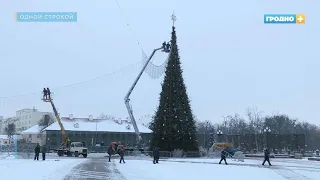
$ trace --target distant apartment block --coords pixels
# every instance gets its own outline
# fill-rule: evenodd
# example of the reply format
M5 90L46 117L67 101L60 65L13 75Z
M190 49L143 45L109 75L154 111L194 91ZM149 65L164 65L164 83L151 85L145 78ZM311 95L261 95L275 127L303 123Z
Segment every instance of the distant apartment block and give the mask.
M23 131L28 129L33 126L38 124L38 123L44 116L45 115L49 115L55 119L52 112L41 112L34 108L32 109L26 108L24 109L23 109L16 111L16 116L14 117L4 118L0 119L0 134L5 134L5 126L6 128L8 124L13 123L16 125L16 129L17 133L21 133Z

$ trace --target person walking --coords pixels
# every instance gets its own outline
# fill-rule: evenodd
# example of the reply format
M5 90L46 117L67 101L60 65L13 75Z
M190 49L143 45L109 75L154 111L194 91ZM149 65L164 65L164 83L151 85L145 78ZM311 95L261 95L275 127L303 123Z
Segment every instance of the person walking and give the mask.
M221 158L219 163L220 165L223 160L224 160L225 164L228 165L227 160L226 162L226 158L228 153L225 149L223 150L222 150L221 154Z
M264 160L262 164L264 167L265 162L268 162L269 166L272 166L270 162L270 152L268 148L267 147L264 151Z
M39 160L40 146L38 143L37 146L35 148L35 155L34 160Z
M120 163L123 163L121 162L125 163L124 158L125 149L123 145L122 144L120 151L119 150L120 159Z

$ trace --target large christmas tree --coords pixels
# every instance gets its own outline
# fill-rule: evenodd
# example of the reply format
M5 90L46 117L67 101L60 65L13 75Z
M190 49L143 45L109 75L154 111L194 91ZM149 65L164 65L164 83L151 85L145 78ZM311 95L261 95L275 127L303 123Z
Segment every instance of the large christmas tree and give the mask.
M153 132L152 136L151 145L153 147L157 146L162 150L168 151L172 151L176 149L180 149L186 151L199 151L196 135L196 127L195 122L189 102L189 100L183 78L180 60L177 43L176 33L174 25L172 28L171 47L171 51L168 62L162 87L162 91L160 94L160 102L157 110L151 124L151 128Z

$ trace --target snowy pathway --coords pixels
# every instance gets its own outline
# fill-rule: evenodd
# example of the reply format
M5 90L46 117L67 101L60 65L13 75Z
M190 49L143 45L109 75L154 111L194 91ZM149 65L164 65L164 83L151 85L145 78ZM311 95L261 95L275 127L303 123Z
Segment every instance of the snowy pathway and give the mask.
M89 180L125 180L125 179L117 169L114 161L108 163L106 158L92 158L90 159L89 159L85 162L80 164L72 169L71 173L64 178L64 180L78 180L82 179Z

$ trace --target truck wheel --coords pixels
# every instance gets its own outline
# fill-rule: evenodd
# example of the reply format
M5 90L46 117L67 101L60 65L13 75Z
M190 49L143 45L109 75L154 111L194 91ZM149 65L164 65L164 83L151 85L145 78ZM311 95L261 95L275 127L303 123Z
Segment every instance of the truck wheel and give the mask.
M77 152L74 153L75 157L79 157L79 153Z
M83 154L83 157L86 158L87 156L87 154Z
M68 157L72 157L72 153L69 151L67 151L67 155Z
M58 151L57 155L58 153L58 156L63 156L63 152L62 151Z

